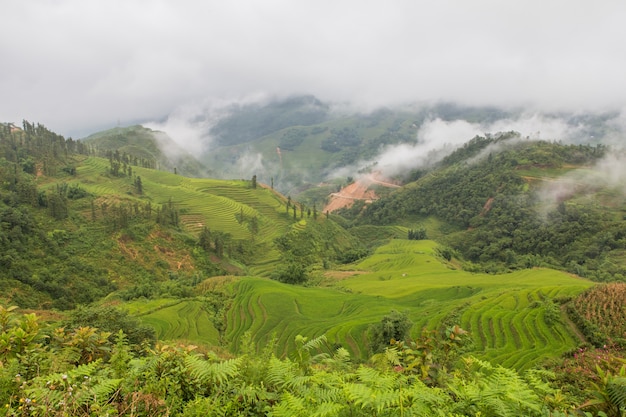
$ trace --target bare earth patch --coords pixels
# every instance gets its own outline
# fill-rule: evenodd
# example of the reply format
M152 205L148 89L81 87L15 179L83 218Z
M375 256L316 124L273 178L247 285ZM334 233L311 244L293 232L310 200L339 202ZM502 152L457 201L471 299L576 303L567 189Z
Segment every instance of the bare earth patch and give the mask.
M381 178L379 173L372 173L367 175L362 176L352 183L343 188L339 192L330 194L329 202L324 208L323 212L331 212L352 206L356 200L364 200L367 204L379 198L378 197L375 192L368 188L374 184L392 188L397 188L400 186L389 182L383 178Z
M366 271L328 271L324 273L324 277L327 278L339 281L340 280L346 279L356 275L360 275L366 273Z

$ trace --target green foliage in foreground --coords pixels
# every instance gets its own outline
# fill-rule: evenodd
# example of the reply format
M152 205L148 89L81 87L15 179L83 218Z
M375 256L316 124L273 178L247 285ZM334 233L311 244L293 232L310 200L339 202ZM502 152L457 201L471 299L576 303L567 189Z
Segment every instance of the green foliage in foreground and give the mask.
M437 382L422 379L418 368L413 367L415 357L427 352L418 343L407 347L391 347L385 353L372 358L370 365L354 365L345 349L328 349L324 336L311 339L298 335L294 338L296 348L290 358L280 359L273 356L271 343L256 355L254 346L244 339L240 356L229 359L220 358L211 352L199 353L191 346L161 345L136 357L128 348L124 332L119 332L114 343L89 328L71 329L70 333L98 336L83 339L71 338L47 343L37 318L33 315L18 315L13 308L0 308L0 401L7 416L163 416L204 416L208 415L251 416L498 416L564 416L578 414L574 399L565 397L560 389L552 385L554 375L546 371L534 370L521 373L471 357L459 361L454 369L440 373ZM623 407L619 393L625 386L622 377L599 370L606 383L588 392L589 398L606 398L585 404L589 410L602 412Z

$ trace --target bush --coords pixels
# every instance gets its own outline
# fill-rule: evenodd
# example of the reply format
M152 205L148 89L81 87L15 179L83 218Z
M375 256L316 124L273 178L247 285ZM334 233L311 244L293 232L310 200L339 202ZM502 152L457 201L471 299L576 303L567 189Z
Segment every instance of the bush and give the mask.
M150 327L142 325L138 319L130 315L127 311L119 309L113 306L107 305L105 306L82 306L72 311L69 317L64 324L67 328L75 328L89 326L97 328L111 333L111 342L114 343L114 337L121 329L127 336L129 342L135 351L140 351L143 344L155 345L156 337L155 331Z
M393 309L389 314L384 316L380 322L371 326L369 330L370 346L373 353L378 353L384 351L385 348L389 347L392 340L399 341L403 340L405 338L413 324L406 313L401 313Z

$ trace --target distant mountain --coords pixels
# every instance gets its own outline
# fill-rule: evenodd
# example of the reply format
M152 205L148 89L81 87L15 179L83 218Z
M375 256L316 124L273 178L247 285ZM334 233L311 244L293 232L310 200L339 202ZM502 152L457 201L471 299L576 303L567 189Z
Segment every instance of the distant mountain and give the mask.
M286 128L296 126L308 126L321 123L329 119L329 106L312 96L296 96L284 100L274 101L264 104L235 105L229 108L229 116L220 120L210 131L211 136L217 139L217 143L221 146L236 145L253 141Z
M360 170L367 171L379 162L382 152L402 144L411 146L422 145L430 139L431 148L448 146L445 152L449 153L476 134L497 133L502 131L519 130L526 136L586 144L615 133L615 126L611 122L617 115L613 113L599 114L546 114L527 112L522 109L501 109L493 107L475 107L449 103L407 106L402 108L382 108L368 112L340 110L311 96L302 96L260 104L233 106L227 109L227 116L221 118L205 136L213 138L201 160L225 178L251 178L254 174L262 182L270 184L285 194L298 195L304 190L333 179L345 182L348 176L357 176ZM566 131L567 137L558 136Z
M102 157L108 151L123 153L148 162L147 166L152 166L159 169L194 177L211 176L211 172L191 154L181 147L163 132L155 131L139 125L127 127L118 127L93 134L83 139L85 143L99 150Z

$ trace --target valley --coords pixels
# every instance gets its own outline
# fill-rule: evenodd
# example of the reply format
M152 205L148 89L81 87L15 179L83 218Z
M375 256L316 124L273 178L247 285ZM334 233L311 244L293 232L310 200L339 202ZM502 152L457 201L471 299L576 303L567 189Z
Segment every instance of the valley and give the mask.
M287 197L255 176L245 180L182 176L177 169L158 170L129 152L97 148L97 140L81 146L82 153L68 150L76 146L39 125L24 124L24 130L3 132L3 180L1 212L3 249L0 305L48 318L41 328L50 328L67 347L91 332L91 345L102 346L103 352L80 355L112 360L108 354L119 320L95 319L97 313L128 315L127 331L137 331L144 339L131 345L135 352L187 352L197 349L227 367L231 357L271 357L288 365L314 348L359 364L372 364L383 355L402 355L391 362L412 373L411 359L419 362L423 381L434 386L464 360L481 361L520 373L571 365L567 356L579 349L607 349L612 362L621 355L622 334L608 325L600 336L582 297L607 283L623 280L626 227L618 192L608 184L586 185L585 179L557 200L537 200L535 193L564 178L593 171L595 161L603 158L603 148L542 142L507 142L510 138L474 138L427 172L415 172L413 181L385 177L376 171L366 173L330 192L324 206L312 196L329 189L326 183ZM507 151L489 155L475 164L465 162L494 144L509 146ZM21 149L38 167L18 158L12 149ZM569 381L573 398L585 397L574 382ZM116 129L116 144L124 143L124 134ZM98 335L99 325L114 330ZM128 140L133 142L139 129L133 128ZM3 359L8 360L13 348L5 348ZM49 145L29 146L35 139ZM616 289L606 294L624 294Z

